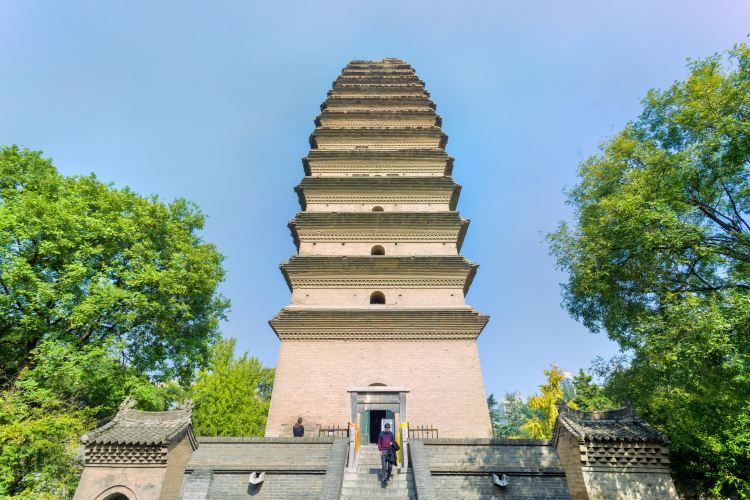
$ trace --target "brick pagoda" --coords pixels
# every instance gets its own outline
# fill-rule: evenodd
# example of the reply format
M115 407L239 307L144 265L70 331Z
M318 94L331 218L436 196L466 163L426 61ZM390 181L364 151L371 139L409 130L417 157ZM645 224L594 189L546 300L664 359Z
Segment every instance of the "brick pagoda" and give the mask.
M297 189L302 210L289 225L299 252L280 268L292 292L292 302L269 322L282 342L265 437L193 436L190 402L184 408L158 412L137 411L128 400L112 420L82 438L84 468L74 500L195 500L316 498L323 500L375 498L437 500L502 498L600 500L615 498L677 499L669 468L667 439L627 408L602 412L580 412L561 406L552 440L493 439L475 339L489 320L467 305L464 299L477 267L459 254L468 223L455 212L460 187L451 178L452 160L444 150L446 138L434 106L413 68L399 59L351 62L334 83L310 138L311 151L303 161L306 175ZM408 421L411 430L401 429L403 458L390 485L385 489L377 476L381 456L372 441L384 419L392 419L395 426ZM291 426L301 415L307 430L303 438L292 438Z
M408 419L412 426L430 426L442 437L490 437L491 430L476 341L488 319L466 304L465 297L478 266L459 254L468 223L456 210L460 189L451 176L453 160L445 151L447 138L429 95L413 68L397 58L374 62L354 61L346 66L329 91L310 139L311 152L302 160L306 175L296 189L302 210L289 225L299 253L280 266L292 294L291 303L269 322L281 341L266 436L290 435L292 425L300 415L310 431L329 424L345 425L348 420L368 421L372 409L389 409L384 392L401 392L402 402L392 401L396 422ZM369 404L352 409L352 392ZM384 405L373 405L374 397Z

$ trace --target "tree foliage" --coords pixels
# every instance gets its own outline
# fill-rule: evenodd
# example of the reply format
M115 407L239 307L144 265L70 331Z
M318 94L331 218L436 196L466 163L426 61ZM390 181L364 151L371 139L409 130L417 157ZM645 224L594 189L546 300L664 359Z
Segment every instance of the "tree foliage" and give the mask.
M221 265L222 257L211 244L204 242L197 233L203 226L204 217L195 206L181 199L165 205L155 197L144 198L127 189L116 189L97 180L95 176L67 177L60 175L49 160L42 158L41 153L14 147L0 148L0 378L7 387L30 362L33 350L43 341L52 339L80 347L113 339L121 340L126 361L137 370L165 380L178 376L186 380L207 360L209 346L218 336L218 322L229 304L215 291L224 274Z
M600 385L593 382L593 377L585 372L582 368L573 379L573 394L569 397L564 398L568 406L575 409L586 411L599 411L612 409L618 407L605 393L604 388Z
M575 225L562 224L549 238L559 266L570 274L563 288L564 302L570 313L595 332L603 331L620 345L629 360L609 366L607 389L614 399L628 399L644 418L668 433L677 484L686 495L709 491L718 496L750 495L750 237L750 48L740 44L725 57L718 55L689 63L689 77L663 91L651 90L643 101L644 110L638 119L601 146L601 152L580 164L578 185L567 194L575 212Z
M488 403L493 430L493 437L511 439L530 439L531 435L527 430L523 428L523 425L537 414L535 411L530 408L526 400L519 393L507 392L502 402L498 402L492 394L488 399Z
M528 405L531 410L538 412L522 425L522 429L526 430L533 439L551 439L558 414L557 402L563 399L564 394L561 386L564 376L559 367L554 365L549 369L545 369L544 373L547 378L547 382L540 387L541 394L529 397L528 401Z
M263 367L259 360L244 353L241 357L235 359L234 352L236 340L231 338L217 342L213 349L209 369L200 372L192 389L192 396L194 401L193 424L196 434L206 436L260 436L264 435L275 369Z
M88 345L80 349L50 340L41 343L32 353L30 360L32 368L25 369L17 378L13 386L0 391L0 496L43 497L66 497L74 491L82 466L78 452L79 440L82 434L109 419L119 404L127 397L134 397L139 408L146 410L165 410L170 404L183 398L184 391L175 383L155 385L145 376L120 363L118 346Z
M0 148L0 497L51 498L70 497L77 483L81 466L77 448L81 434L108 420L125 397L133 397L141 410L163 410L184 397L184 388L198 367L205 365L228 302L215 291L223 276L220 254L197 235L205 219L198 209L182 199L166 205L154 197L145 199L126 189L116 189L97 180L94 176L63 177L42 154L12 146Z

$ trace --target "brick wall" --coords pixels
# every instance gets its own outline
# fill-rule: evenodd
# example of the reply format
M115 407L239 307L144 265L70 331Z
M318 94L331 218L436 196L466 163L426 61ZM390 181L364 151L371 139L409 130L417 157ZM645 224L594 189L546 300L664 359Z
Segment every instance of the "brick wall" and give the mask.
M570 499L564 477L526 476L528 477L514 476L510 477L510 484L505 488L498 488L493 483L491 475L484 474L482 475L433 475L433 481L438 499L449 500L495 498L509 498L529 500L536 499Z
M186 435L179 441L175 443L168 453L167 458L167 467L165 473L160 496L161 500L170 500L178 498L181 490L185 467L192 454L193 450L190 440Z
M418 450L422 443L436 497L440 499L475 499L495 497L521 499L570 499L566 479L554 448L546 441L486 439L431 439L422 441L412 440L412 446ZM509 484L502 489L493 483L492 473L505 474L509 477Z
M577 440L568 434L563 434L559 439L557 443L557 452L561 463L564 469L570 492L571 498L575 500L589 500L589 499L581 467L581 454Z
M250 486L248 482L249 474L244 472L214 471L213 478L208 499L214 500L226 500L254 498L259 499L275 499L284 500L295 499L318 498L322 489L324 478L324 474L300 474L266 473L265 480L260 486Z
M346 446L345 440L334 440L330 438L306 438L302 439L286 438L204 438L198 438L199 447L193 454L186 467L183 486L183 500L190 500L255 498L267 499L316 498L321 496L327 475L334 476L337 470L339 485L343 471ZM250 472L265 472L265 481L260 485L249 485ZM328 489L335 493L335 477L329 477Z
M104 492L111 493L119 492L118 487L126 488L128 492L133 494L140 500L158 500L164 478L166 467L162 466L150 467L132 467L113 465L100 466L86 466L83 472L73 500L88 500L105 497Z
M678 499L670 474L662 472L631 472L623 470L606 471L598 470L588 472L584 471L584 476L590 500L604 500L612 498L645 499Z
M430 425L438 428L441 437L491 437L491 428L476 342L472 340L456 341L400 341L284 341L281 345L270 411L266 429L266 436L289 436L297 417L303 418L307 434L317 435L317 428L331 424L344 425L350 420L350 396L346 390L356 386L366 386L376 383L404 387L410 390L407 396L407 417L411 425Z

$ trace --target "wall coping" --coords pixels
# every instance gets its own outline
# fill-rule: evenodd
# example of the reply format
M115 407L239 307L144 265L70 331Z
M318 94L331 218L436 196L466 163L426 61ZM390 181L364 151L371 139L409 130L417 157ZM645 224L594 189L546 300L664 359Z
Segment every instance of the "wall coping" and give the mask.
M290 437L223 437L197 436L198 444L332 444L337 438L332 437L304 437L300 438ZM337 439L347 439L345 438L339 438Z
M481 446L537 446L552 447L552 442L548 440L518 439L477 438L426 438L421 440L426 446L435 445L447 445L464 446L468 445ZM410 440L415 441L415 439Z

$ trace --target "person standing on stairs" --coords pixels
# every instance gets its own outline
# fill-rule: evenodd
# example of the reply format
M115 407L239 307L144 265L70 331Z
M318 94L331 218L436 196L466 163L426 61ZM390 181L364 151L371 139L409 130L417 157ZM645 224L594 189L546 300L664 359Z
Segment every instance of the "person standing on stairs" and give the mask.
M384 430L380 432L378 439L378 449L381 455L381 480L386 483L388 482L391 476L392 468L392 464L388 459L388 453L391 448L392 444L396 442L394 434L391 432L389 423L385 423Z

